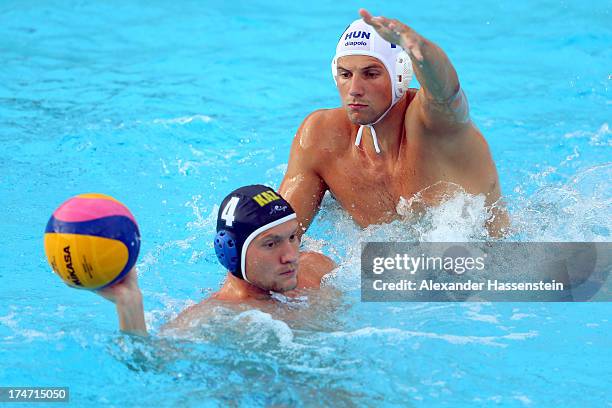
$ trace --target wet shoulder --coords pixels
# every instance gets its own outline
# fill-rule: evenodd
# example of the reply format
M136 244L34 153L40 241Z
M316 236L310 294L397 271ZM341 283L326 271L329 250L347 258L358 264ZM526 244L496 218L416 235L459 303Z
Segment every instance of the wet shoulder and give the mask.
M332 271L336 266L333 260L326 256L320 253L307 251L300 254L299 262L298 283L298 287L313 288L319 288L322 277Z
M350 140L352 127L343 108L336 108L334 109L324 109L318 110L310 114L303 122L297 134L299 144L302 149L313 152L316 151L322 154L329 153L335 153L339 150L344 149L350 144Z
M242 312L251 308L250 304L246 302L240 302L215 298L213 294L213 296L188 307L184 310L174 319L168 322L161 328L161 332L167 334L177 334L187 332L195 328L221 320L226 320L232 318L237 313Z

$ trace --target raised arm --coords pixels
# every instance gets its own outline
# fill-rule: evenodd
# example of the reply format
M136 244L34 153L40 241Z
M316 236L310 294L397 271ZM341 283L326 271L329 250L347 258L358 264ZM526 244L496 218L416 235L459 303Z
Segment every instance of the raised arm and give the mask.
M416 32L408 26L396 20L383 17L374 17L367 11L361 8L360 13L366 23L370 24L386 40L402 47L410 56L415 74L421 86L416 101L419 106L419 115L426 128L438 133L445 133L449 130L455 131L463 127L469 126L469 108L467 100L460 86L457 74L449 59L442 49Z
M144 312L142 294L138 285L136 268L133 268L125 277L123 280L109 287L96 291L100 295L115 304L118 316L120 330L127 333L136 335L147 336L147 331L144 316Z
M313 124L316 113L311 115L303 122L295 136L291 148L287 170L279 189L280 194L288 201L296 212L298 221L300 226L299 237L307 230L318 210L326 190L327 186L317 171L316 160L320 157L317 151L317 144L313 139L317 137Z

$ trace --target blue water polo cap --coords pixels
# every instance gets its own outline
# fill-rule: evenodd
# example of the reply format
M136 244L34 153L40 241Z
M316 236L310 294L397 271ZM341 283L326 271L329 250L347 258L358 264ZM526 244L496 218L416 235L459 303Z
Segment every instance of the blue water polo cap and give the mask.
M235 276L248 282L245 270L246 266L246 255L249 244L261 233L285 222L297 217L290 204L271 188L263 185L249 185L235 190L224 199L219 209L216 228L217 232L214 242L215 252L221 264L225 267Z

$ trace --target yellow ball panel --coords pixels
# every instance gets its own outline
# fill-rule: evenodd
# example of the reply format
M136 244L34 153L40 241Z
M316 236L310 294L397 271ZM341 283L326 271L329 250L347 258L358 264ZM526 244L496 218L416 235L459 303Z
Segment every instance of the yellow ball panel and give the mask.
M106 199L114 201L123 205L121 202L114 198L108 195L97 193L84 193L86 194L81 194L76 197L85 198L105 199Z
M88 289L97 289L109 283L121 273L128 260L128 249L121 241L100 237L76 234L56 233L46 233L44 240L45 252L49 262L55 272L70 286Z

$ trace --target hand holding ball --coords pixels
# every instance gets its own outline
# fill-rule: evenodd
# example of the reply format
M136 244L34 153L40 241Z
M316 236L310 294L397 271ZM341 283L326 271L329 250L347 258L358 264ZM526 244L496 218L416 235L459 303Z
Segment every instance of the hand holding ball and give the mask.
M52 268L69 286L93 290L104 288L121 280L132 268L136 262L140 247L140 234L136 220L127 207L112 197L100 194L82 194L67 200L53 213L46 227L44 241L45 251L48 261Z

